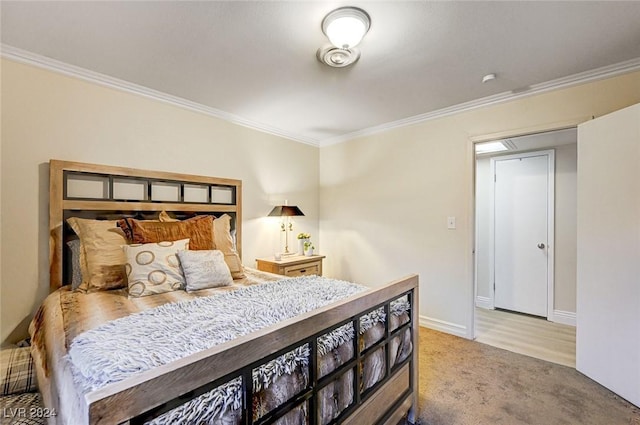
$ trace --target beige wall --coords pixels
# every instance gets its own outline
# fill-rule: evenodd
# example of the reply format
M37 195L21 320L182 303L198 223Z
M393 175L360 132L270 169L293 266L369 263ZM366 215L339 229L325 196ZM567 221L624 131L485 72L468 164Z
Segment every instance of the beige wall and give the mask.
M413 271L421 274L421 313L427 324L461 335L468 335L473 301L472 270L472 151L469 137L503 131L519 134L533 127L553 128L555 123L604 114L640 101L640 72L455 115L319 149L231 124L202 114L3 59L2 64L2 105L0 169L0 239L1 340L22 338L31 315L48 292L47 204L48 189L47 162L52 158L237 178L244 180L244 263L251 266L256 256L270 255L278 249L280 236L271 220L264 217L273 205L287 199L301 207L307 217L298 219L295 231L311 232L320 252L327 255L325 274L375 286ZM457 216L457 230L446 230L446 216Z
M554 282L555 286L554 297L554 309L563 312L576 313L576 194L577 143L567 145L543 148L555 150L555 213ZM477 248L476 252L478 264L476 273L477 289L476 294L478 298L491 298L490 259L489 253L490 245L490 210L491 190L493 181L490 171L490 157L482 157L476 161L476 228Z
M556 173L555 178L555 245L554 278L555 282L554 303L554 311L576 313L576 258L577 244L576 235L577 195L577 144L573 144L555 148Z
M258 256L272 255L278 248L280 235L275 222L265 217L273 205L287 199L301 207L307 217L298 219L295 231L305 231L318 236L318 148L262 133L208 116L135 95L89 83L38 68L2 60L1 227L1 341L24 338L28 320L48 292L48 162L51 158L243 179L244 194L243 260L246 265L255 266L254 259Z
M512 135L525 133L532 128L554 128L561 122L572 121L605 114L640 101L640 72L542 94L356 139L346 143L320 148L320 239L324 253L329 255L326 270L327 274L375 286L408 273L418 273L420 277L420 311L423 323L442 330L470 337L472 333L473 279L472 255L473 159L470 137L510 131ZM447 230L447 216L457 216L457 230Z

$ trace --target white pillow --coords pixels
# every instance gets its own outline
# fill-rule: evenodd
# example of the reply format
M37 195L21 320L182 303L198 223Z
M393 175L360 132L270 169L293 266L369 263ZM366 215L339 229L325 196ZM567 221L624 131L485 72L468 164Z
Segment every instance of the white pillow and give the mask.
M127 259L125 270L128 280L129 297L138 297L174 291L184 288L185 280L177 255L177 251L188 249L190 239L184 239L172 242L160 242L156 243L124 245L123 249Z
M186 280L186 290L189 292L209 288L232 285L233 279L230 270L224 259L224 254L219 250L199 250L197 251L178 251L178 255Z

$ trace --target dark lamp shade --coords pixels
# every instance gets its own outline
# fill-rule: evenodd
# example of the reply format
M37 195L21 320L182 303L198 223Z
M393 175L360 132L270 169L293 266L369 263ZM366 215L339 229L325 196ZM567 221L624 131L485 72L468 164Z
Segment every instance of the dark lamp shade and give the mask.
M267 216L304 216L304 213L296 206L290 206L284 205L282 206L275 206L272 210Z

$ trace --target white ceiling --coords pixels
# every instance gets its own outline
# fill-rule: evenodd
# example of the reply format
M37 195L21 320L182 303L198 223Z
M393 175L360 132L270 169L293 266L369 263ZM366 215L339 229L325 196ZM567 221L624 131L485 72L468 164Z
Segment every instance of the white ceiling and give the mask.
M209 1L49 2L1 1L1 15L3 52L16 48L181 98L264 130L307 143L320 145L371 129L382 128L439 110L490 96L523 93L540 84L626 61L626 70L640 69L640 1L620 2L484 2L355 1L351 2L287 1ZM332 9L347 5L364 8L372 18L371 29L359 47L362 53L360 61L350 68L336 69L317 62L315 51L327 42L320 28L323 17ZM482 85L481 80L486 73L496 73L499 79Z

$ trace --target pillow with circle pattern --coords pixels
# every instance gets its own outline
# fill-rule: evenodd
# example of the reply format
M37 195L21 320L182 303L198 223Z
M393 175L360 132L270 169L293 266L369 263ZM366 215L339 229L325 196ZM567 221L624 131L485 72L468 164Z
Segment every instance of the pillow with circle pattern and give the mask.
M185 278L177 254L178 250L189 250L189 238L175 241L168 241L153 243L124 245L123 248L127 261L125 265L125 270L128 281L128 292L130 297L140 297L185 289Z

